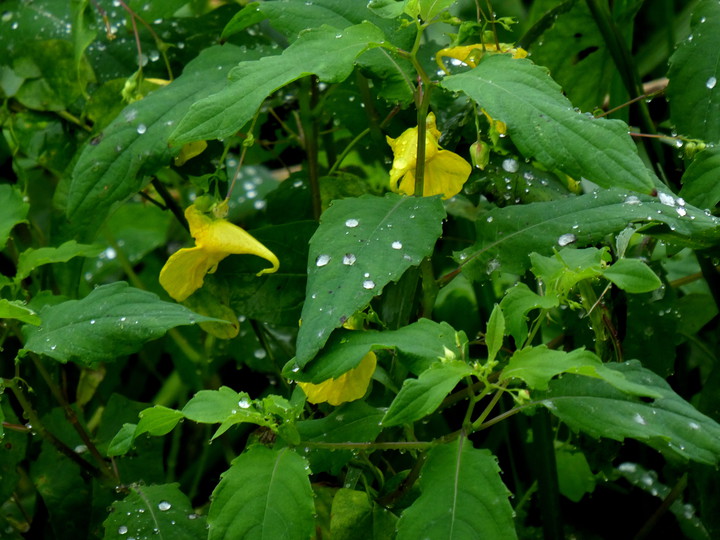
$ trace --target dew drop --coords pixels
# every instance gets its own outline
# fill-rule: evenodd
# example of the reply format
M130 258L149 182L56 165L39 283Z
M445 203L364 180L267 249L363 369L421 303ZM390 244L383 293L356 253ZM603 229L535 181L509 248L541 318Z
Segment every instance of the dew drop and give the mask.
M317 257L315 263L317 267L322 267L328 264L331 259L330 255L324 254L322 254Z
M488 223L492 223L494 219L493 216L489 216L489 218L488 216L486 220L487 222Z
M519 167L518 161L512 158L508 158L503 161L502 166L503 169L508 172L513 173L517 172L517 171Z
M143 134L147 131L147 126L144 124L140 123L137 127L137 133L142 135Z
M706 86L708 89L712 89L716 86L717 82L717 81L716 77L712 76L706 81Z
M121 525L123 526L119 526L117 532L119 533L117 534L123 535L127 534L128 530L127 526Z
M162 502L158 503L158 509L161 511L165 511L169 510L172 506L171 503L170 503L166 501L160 501Z
M254 357L258 359L262 359L266 357L267 356L267 352L265 351L266 350L261 348L254 351Z
M661 203L668 206L675 206L675 201L674 197L666 193L660 192L659 191L658 196L658 197Z
M247 398L243 397L238 402L238 406L243 409L248 409L251 405L251 403Z
M353 265L356 261L356 256L351 253L347 253L343 258L343 264L348 266Z
M353 228L358 226L359 222L357 219L351 218L346 220L345 225L346 227Z
M376 287L374 281L368 279L368 280L363 281L362 286L365 289L370 290Z
M402 249L403 246L401 242L399 241L394 241L391 246L394 249L398 250Z
M687 215L687 213L686 209L682 207L678 207L677 209L676 207L676 211L679 216L683 217Z
M641 203L641 201L638 197L634 195L629 195L631 196L626 197L624 201L625 204L635 205Z
M633 420L637 423L641 425L647 425L647 421L638 413L637 413L633 416Z
M577 238L574 234L570 233L565 233L567 234L564 234L559 237L557 242L559 246L563 247L568 245L576 241L578 239Z
M96 320L95 319L91 319L93 320L90 320L90 324L92 325L96 324Z

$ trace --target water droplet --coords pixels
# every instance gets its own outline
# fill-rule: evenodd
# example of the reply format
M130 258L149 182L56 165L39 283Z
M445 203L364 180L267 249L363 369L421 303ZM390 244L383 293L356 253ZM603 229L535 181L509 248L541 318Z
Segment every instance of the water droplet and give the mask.
M687 213L686 209L682 207L677 207L676 210L677 214L682 217L687 215Z
M712 76L706 81L706 86L708 89L712 89L716 86L717 82L717 81L716 77Z
M141 135L145 133L147 130L147 126L141 123L137 126L137 133Z
M365 289L371 290L371 289L375 288L375 284L374 281L368 279L368 280L363 281L362 286Z
M488 223L492 223L494 219L493 216L489 216L489 218L488 216L486 220L487 222Z
M508 158L503 161L502 166L503 169L508 172L513 173L517 172L517 171L519 167L518 161L512 158Z
M576 241L578 239L577 238L574 234L570 233L565 233L567 234L564 234L559 237L557 242L559 246L563 247L568 245Z
M90 324L92 325L96 324L96 320L95 319L91 319L93 320L90 320Z
M397 250L402 249L403 246L401 242L399 241L394 241L391 246L392 248Z
M699 430L700 428L700 427L697 423L693 422L691 422L688 424L691 429L695 430Z
M262 359L266 357L267 355L267 353L265 349L264 349L261 348L254 351L254 357L258 359Z
M675 206L675 200L673 196L666 193L660 192L659 191L658 196L658 197L661 203L668 206Z
M320 254L317 258L315 263L317 267L322 267L328 264L331 259L330 255L324 254Z
M351 253L347 253L343 258L343 264L348 266L353 265L356 261L356 256Z
M627 204L634 205L639 204L642 202L641 201L638 197L634 195L630 195L625 198L624 203Z
M119 533L117 534L123 535L127 534L128 530L127 526L121 525L123 526L119 526L117 532Z
M190 514L188 514L187 518L191 520L194 520L198 518L199 517L198 514L192 513Z
M171 503L170 503L166 501L160 501L162 502L158 503L158 509L161 511L165 511L169 510L172 506Z
M351 218L346 220L345 225L346 227L353 228L358 226L359 222L357 219Z
M251 405L251 403L245 396L238 401L238 406L243 409L248 409Z
M638 413L637 413L633 416L633 420L637 423L641 425L647 425L647 421Z

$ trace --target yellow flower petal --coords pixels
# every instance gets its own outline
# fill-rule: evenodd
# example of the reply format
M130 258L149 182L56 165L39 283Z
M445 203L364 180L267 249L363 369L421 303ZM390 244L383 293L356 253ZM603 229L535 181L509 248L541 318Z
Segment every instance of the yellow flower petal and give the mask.
M441 134L436 127L436 120L433 113L429 113L427 119L425 169L425 175L423 185L423 196L429 196L441 194L446 199L456 195L462 188L472 169L469 163L460 156L452 152L440 149L438 143ZM390 173L390 189L394 191L408 195L413 195L415 188L415 172L417 160L417 145L418 127L407 129L398 139L387 138L395 157Z
M309 402L314 403L320 403L327 402L331 405L337 406L343 403L359 399L364 396L376 367L377 357L372 351L365 355L357 367L352 369L337 378L330 379L318 384L300 382L298 383L305 393Z
M214 219L200 211L193 204L184 211L189 224L191 235L196 239L196 248L184 248L173 254L168 260L160 273L159 280L161 284L171 297L178 301L183 301L195 291L202 286L205 274L215 272L219 263L230 254L250 254L259 256L269 261L273 267L261 270L258 275L277 271L279 264L277 257L262 244L241 228L223 219Z
M498 47L493 43L480 43L468 45L446 48L442 49L436 53L436 61L439 67L446 72L449 72L443 62L443 58L453 58L460 61L473 68L474 68L485 53L498 53ZM511 53L513 58L523 58L527 57L527 51L519 47L515 49L511 44L501 43L499 53Z

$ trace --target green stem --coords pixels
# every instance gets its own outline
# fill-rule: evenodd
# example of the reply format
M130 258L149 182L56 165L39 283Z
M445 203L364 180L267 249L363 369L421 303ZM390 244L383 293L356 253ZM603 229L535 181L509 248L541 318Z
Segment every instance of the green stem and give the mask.
M171 211L178 221L185 229L189 231L189 226L181 208L169 192L163 183L156 178L153 178L152 183L153 186L156 190L163 200L167 208Z

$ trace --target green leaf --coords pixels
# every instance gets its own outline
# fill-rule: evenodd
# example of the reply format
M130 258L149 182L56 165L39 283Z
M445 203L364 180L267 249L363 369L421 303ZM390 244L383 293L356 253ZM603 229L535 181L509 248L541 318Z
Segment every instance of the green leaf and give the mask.
M569 373L602 379L618 390L631 395L654 398L661 398L662 394L650 387L630 381L621 373L609 368L592 352L582 349L577 349L570 352L558 351L549 349L544 345L534 347L529 347L515 352L499 377L501 381L517 378L525 381L531 389L542 390L547 390L549 381L554 377L562 373Z
M339 31L334 28L325 27L306 31L279 56L268 56L256 61L242 62L230 72L228 86L204 99L197 99L171 137L172 144L179 145L198 140L225 138L237 132L252 118L266 97L278 89L304 76L315 74L323 82L340 82L349 76L353 69L354 60L363 52L384 42L385 37L381 30L368 21Z
M313 494L308 477L308 468L305 460L289 449L274 451L262 446L252 446L249 450L234 459L229 469L222 474L220 482L213 492L208 518L209 528L209 540L232 538L281 538L285 540L307 540L313 532L314 514Z
M689 203L699 208L714 208L720 201L720 183L716 181L720 173L720 146L714 146L705 149L697 154L695 158L682 176L682 188L679 194Z
M302 367L311 360L324 344L333 330L339 327L357 311L365 307L391 281L397 281L408 267L419 265L423 258L431 254L435 243L442 231L441 226L445 213L439 197L417 198L388 193L384 198L370 196L336 201L323 213L320 226L310 241L306 302L302 311L302 325L298 333L296 359L298 366Z
M585 456L582 452L569 450L563 448L556 450L555 458L557 464L558 482L558 486L561 494L574 502L579 502L585 494L593 492L596 484L595 478L592 472Z
M603 240L606 236L623 230L631 223L646 223L651 226L640 231L680 244L689 244L695 247L708 247L717 243L719 220L666 194L662 194L665 205L659 198L612 189L556 201L494 209L476 224L477 240L473 246L455 254L455 258L463 267L463 271L471 280L487 280L491 272L497 270L523 275L529 265L528 254L534 252L544 255L551 255L554 249L569 244L580 247L594 244Z
M603 276L611 281L621 289L631 293L641 293L650 292L660 287L663 284L656 274L643 262L638 259L630 259L624 258L619 260L603 271Z
M643 367L636 360L620 364L604 364L607 368L623 375L629 382L646 387L648 391L657 393L661 396L652 401L622 392L604 381L595 378L566 375L562 378L551 382L547 392L536 392L531 395L556 416L575 430L580 430L594 437L605 437L621 441L626 438L636 439L654 448L671 458L694 461L715 466L720 460L720 425L700 412L674 392L664 379Z
M488 351L488 362L492 362L495 358L502 346L505 333L505 318L501 307L497 304L495 304L487 324L487 328L485 336L485 341Z
M134 438L144 433L149 433L154 436L161 436L166 434L173 430L178 423L184 416L182 412L160 405L155 406L144 410L139 414L140 420L135 431Z
M11 231L17 224L25 222L29 208L29 204L23 200L22 194L13 186L3 183L0 187L0 206L3 210L0 214L0 250L4 249Z
M390 406L382 421L384 427L414 422L434 412L445 398L461 379L472 374L472 368L464 362L458 361L440 361L432 365L416 379L406 379L402 387Z
M121 456L127 453L132 447L133 442L135 438L135 433L137 428L137 424L124 423L118 432L109 443L106 456L111 457Z
M41 324L41 318L31 309L27 307L20 301L13 301L5 299L0 299L0 319L16 319L22 322L34 325L36 326Z
M449 8L456 0L418 0L418 6L420 10L420 17L425 21L431 20L441 12Z
M585 178L603 187L620 187L648 193L653 189L654 183L648 170L638 155L636 148L629 135L627 125L619 120L596 119L575 111L559 87L549 76L547 70L525 59L514 59L506 55L486 55L477 67L470 71L444 78L442 85L450 91L463 91L489 113L492 119L506 122L509 136L524 156L535 159L550 170L559 170L578 180Z
M419 480L421 495L402 515L398 523L398 540L415 540L419 538L481 538L485 540L509 540L517 538L513 518L513 510L508 500L509 492L501 480L496 458L487 450L475 450L467 439L461 438L454 442L436 447L430 452Z
M168 147L168 137L193 103L205 96L215 93L224 87L228 71L239 59L258 58L263 54L262 49L245 49L228 44L203 50L197 58L188 63L182 75L165 87L126 107L115 120L85 146L74 168L67 198L66 214L72 220L84 224L101 222L113 206L125 200L148 183L152 174L178 154L182 146Z
M103 524L105 531L104 540L126 540L130 538L171 538L179 540L199 540L207 537L207 533L205 519L195 513L187 496L179 490L177 483L147 486L135 484L130 486L130 494L123 499L113 503L111 512Z
M516 347L522 347L528 335L527 314L534 309L550 309L559 305L559 299L555 296L540 296L523 283L519 283L507 290L504 297L501 301L500 306L506 315L507 331L515 340Z
M321 443L370 442L374 441L382 429L380 422L383 416L382 411L369 405L363 401L356 401L339 406L330 414L323 418L301 421L297 423L297 428L302 440L310 443L317 442ZM332 450L307 446L303 449L303 455L309 462L313 473L329 472L333 474L338 474L344 465L353 458L353 450Z
M101 361L107 361L139 350L145 341L159 338L172 327L216 320L198 315L178 304L161 301L155 294L130 287L123 281L95 288L87 297L80 300L71 300L41 309L40 314L43 323L37 328L24 327L23 332L26 338L24 350L46 355L64 363L70 361L86 366L92 366Z
M567 295L576 284L583 280L594 278L602 274L603 262L610 262L609 248L598 249L591 247L583 249L563 248L550 257L545 257L536 253L531 253L530 258L532 262L532 273L546 284L546 295Z
M438 323L425 318L394 331L351 331L342 329L332 334L323 351L298 373L295 361L288 362L284 372L287 377L303 381L317 383L336 377L356 367L369 351L380 349L392 349L396 350L402 363L413 373L420 374L450 350L459 358L463 355L463 347L467 340L464 334L456 332L448 323Z
M96 256L103 251L102 247L94 245L79 244L74 240L70 240L57 247L45 247L36 249L30 248L21 253L18 260L17 269L15 280L19 281L27 277L36 268L42 265L65 262L77 256L88 257L92 257Z
M720 5L713 0L701 0L692 15L690 36L680 44L670 59L670 67L668 71L669 84L666 92L670 106L671 118L678 132L686 136L709 142L720 142L720 124L716 121L720 114L720 88L717 84L720 75Z

